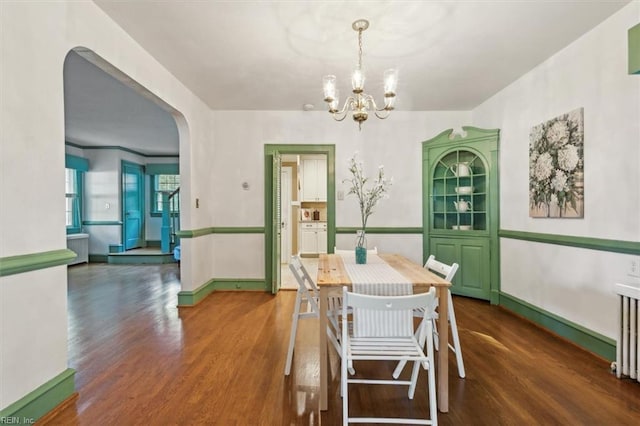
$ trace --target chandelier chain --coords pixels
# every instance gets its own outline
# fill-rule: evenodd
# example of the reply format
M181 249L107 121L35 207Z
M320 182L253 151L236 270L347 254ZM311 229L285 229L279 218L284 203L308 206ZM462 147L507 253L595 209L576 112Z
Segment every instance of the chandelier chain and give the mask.
M358 36L359 52L359 56L358 69L362 70L362 34L363 30L361 27L358 32Z

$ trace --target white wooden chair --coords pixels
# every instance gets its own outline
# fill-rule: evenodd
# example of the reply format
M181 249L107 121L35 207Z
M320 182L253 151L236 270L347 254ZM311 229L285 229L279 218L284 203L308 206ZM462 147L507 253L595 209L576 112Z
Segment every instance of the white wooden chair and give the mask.
M462 354L458 331L454 308L452 298L451 292L448 288L447 300L448 298L448 320L451 330L453 345L449 343L448 347L455 353L459 377L464 379L466 375ZM448 281L452 281L459 267L457 263L449 265L436 260L434 255L430 255L424 267L438 274ZM438 318L437 311L431 320L433 323L435 347L438 348L438 340L437 327L435 322ZM405 363L400 362L394 371L393 375L394 379L398 377L404 367ZM414 311L414 316L423 318L423 312L419 311Z
M434 287L427 293L402 296L377 296L349 292L343 287L343 315L347 315L347 309L353 309L353 332L351 334L346 323L342 324L341 392L343 399L343 426L352 423L381 423L437 425L437 407L434 358L433 323L427 320L434 312L436 300ZM403 385L409 387L408 397L413 400L419 370L421 365L428 370L429 419L422 419L366 417L349 417L349 384ZM357 377L351 378L348 374L348 366L361 360L372 361L406 361L414 362L411 380L385 380ZM413 323L413 313L418 310L423 312L423 320L416 333ZM385 320L381 323L371 324L372 314Z
M298 284L298 287L292 321L291 331L285 369L285 375L289 376L291 368L298 324L299 319L314 318L319 318L319 289L311 277L298 256L292 256L289 267L295 278ZM341 346L339 341L340 333L339 317L342 307L342 296L329 297L329 308L327 314L328 323L327 330L328 339L332 343L338 354L341 354Z

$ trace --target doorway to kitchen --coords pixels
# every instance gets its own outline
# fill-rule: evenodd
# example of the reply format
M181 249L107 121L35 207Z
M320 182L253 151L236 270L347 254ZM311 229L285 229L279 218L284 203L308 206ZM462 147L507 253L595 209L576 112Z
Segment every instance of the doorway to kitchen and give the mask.
M317 254L332 251L335 244L335 145L265 145L265 279L269 283L274 294L281 288L295 289L297 285L289 275L288 263L291 256L299 253L309 268L313 269L314 261L317 265ZM284 187L287 183L290 176L290 185ZM314 276L315 270L309 271Z

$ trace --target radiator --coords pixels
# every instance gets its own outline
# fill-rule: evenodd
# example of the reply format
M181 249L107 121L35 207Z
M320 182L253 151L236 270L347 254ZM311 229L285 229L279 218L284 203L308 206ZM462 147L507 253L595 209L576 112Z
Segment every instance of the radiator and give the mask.
M67 235L67 248L77 254L77 257L68 264L72 265L80 263L88 263L88 250L89 234L81 233L79 234L71 234Z
M618 378L624 375L636 380L640 381L640 377L638 371L640 345L638 337L638 329L640 288L622 284L616 284L615 291L619 295L618 336L616 350L616 373Z

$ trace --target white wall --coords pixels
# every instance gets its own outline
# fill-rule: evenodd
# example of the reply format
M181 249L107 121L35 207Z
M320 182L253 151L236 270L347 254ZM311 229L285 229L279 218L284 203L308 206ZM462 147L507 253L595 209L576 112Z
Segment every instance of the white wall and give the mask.
M348 191L348 185L341 183L348 175L348 160L357 150L368 175L373 176L380 164L384 165L387 176L395 178L389 198L382 200L369 220L368 226L397 227L422 227L422 171L421 142L433 137L445 129L469 124L470 114L466 112L395 112L383 122L373 117L363 124L361 132L353 121L335 122L327 112L237 111L215 111L213 115L214 140L218 141L212 164L212 200L204 199L201 203L215 205L212 214L213 226L264 226L264 144L336 144L336 190ZM211 235L215 253L226 253L212 258L217 277L248 278L264 278L264 237L251 235ZM402 247L404 253L419 262L423 261L421 239L411 235L370 237L370 242L378 245L381 251L395 251ZM336 227L356 227L360 222L358 202L354 196L346 196L344 200L336 200ZM338 234L338 241L348 240L351 245L354 238ZM245 180L251 185L248 191L243 190L241 185ZM234 259L244 259L242 267L235 266Z
M640 2L632 3L481 105L473 111L473 122L477 127L501 128L500 153L501 229L640 242L640 76L627 74L627 30L640 21ZM616 301L612 288L615 282L638 282L626 273L632 256L596 251L501 239L501 279L502 291L611 338L615 337L616 319ZM531 127L579 107L584 107L585 219L531 219L528 212L529 134Z
M0 3L0 113L0 215L0 257L39 253L66 248L64 208L64 157L65 153L63 65L67 52L77 46L88 47L184 115L177 114L180 139L180 165L183 178L182 192L188 201L192 193L190 182L209 173L213 149L209 109L139 46L92 2L4 1ZM67 369L66 267L55 267L0 278L0 397L1 410ZM182 264L182 288L194 288L193 280L199 284L214 275L210 263L196 259ZM199 211L193 212L188 202L182 209L182 222L186 230L211 221ZM195 186L195 191L209 191L210 181ZM205 247L212 256L212 247Z

